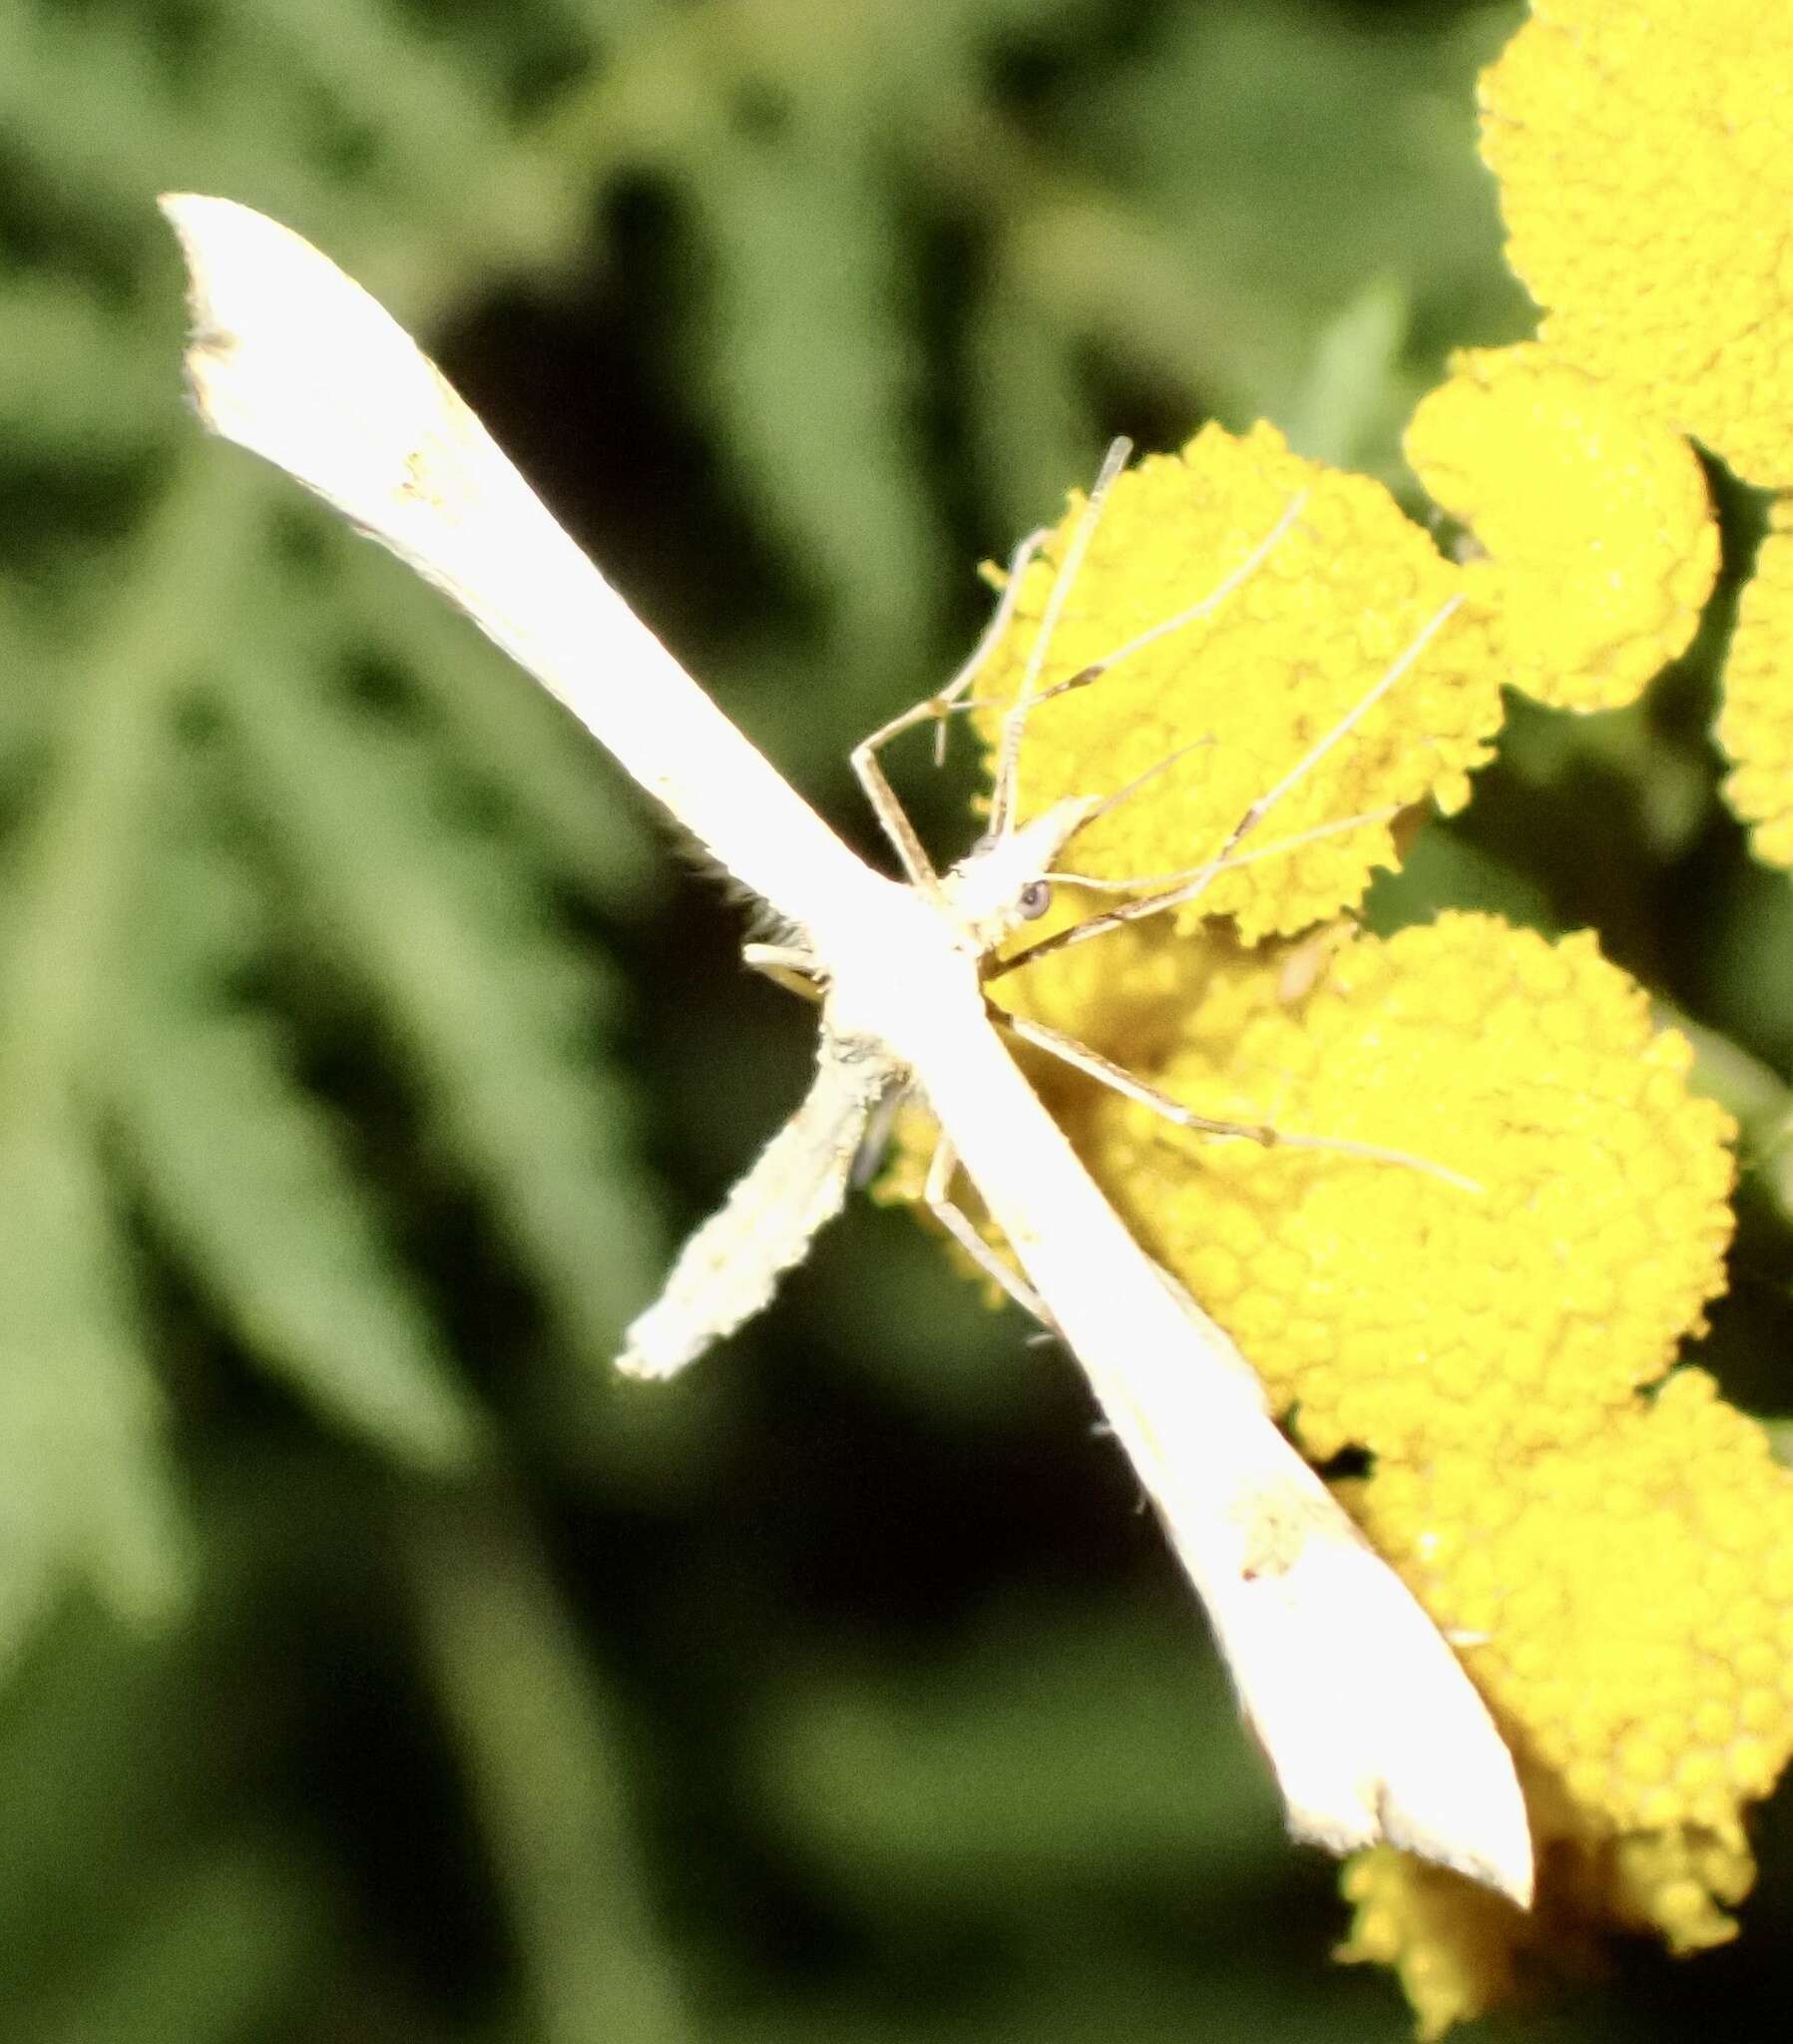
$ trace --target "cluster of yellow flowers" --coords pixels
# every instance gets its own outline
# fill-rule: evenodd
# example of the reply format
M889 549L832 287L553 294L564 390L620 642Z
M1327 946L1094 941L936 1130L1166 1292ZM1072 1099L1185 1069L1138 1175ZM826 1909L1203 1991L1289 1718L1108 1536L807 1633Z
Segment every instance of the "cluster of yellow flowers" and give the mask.
M1602 391L1616 414L1697 439L1744 481L1777 491L1793 487L1793 150L1789 140L1788 85L1793 76L1793 13L1747 0L1535 0L1530 18L1483 80L1483 153L1499 180L1510 262L1545 310L1539 339L1548 358L1578 371ZM1793 607L1793 571L1782 525L1765 545L1731 645L1718 740L1736 766L1726 790L1764 860L1793 865L1793 721L1771 679ZM1632 531L1621 471L1609 483L1613 541Z
M1654 1931L1679 1951L1722 1940L1753 1873L1742 1817L1793 1755L1793 1476L1774 1463L1763 1431L1674 1356L1723 1282L1733 1129L1686 1085L1691 1053L1587 935L1554 944L1487 915L1454 914L1382 941L1348 921L1377 868L1399 863L1400 809L1461 806L1500 723L1502 683L1574 712L1623 705L1689 643L1716 576L1719 540L1690 433L1750 482L1793 484L1793 149L1785 139L1793 16L1747 0L1534 0L1533 16L1484 79L1485 152L1500 178L1514 264L1546 309L1536 344L1462 356L1412 419L1407 455L1435 501L1476 535L1476 558L1448 562L1378 485L1297 459L1268 426L1236 439L1213 427L1117 481L1048 652L1048 690L1218 586L1306 492L1289 534L1215 612L1130 654L1095 687L1060 694L1030 722L1022 777L1026 807L1116 786L1205 737L1077 841L1078 871L1110 880L1195 864L1457 598L1412 670L1265 820L1248 847L1304 840L1225 874L1181 917L1128 925L996 983L999 997L1084 1039L1206 1116L1392 1147L1432 1160L1480 1187L1336 1154L1203 1140L1042 1065L1037 1075L1101 1181L1150 1249L1236 1337L1310 1455L1367 1450L1371 1473L1345 1488L1357 1517L1462 1650L1521 1764L1541 1862L1539 1905L1529 1917L1457 1876L1380 1847L1346 1869L1356 1919L1343 1955L1396 1966L1428 2037L1495 2004L1613 1926ZM1793 863L1793 695L1775 665L1793 641L1793 520L1775 524L1742 605L1720 735L1737 766L1727 785L1763 856ZM981 699L1013 696L1081 506L1077 501L1020 588L1012 631L978 684Z

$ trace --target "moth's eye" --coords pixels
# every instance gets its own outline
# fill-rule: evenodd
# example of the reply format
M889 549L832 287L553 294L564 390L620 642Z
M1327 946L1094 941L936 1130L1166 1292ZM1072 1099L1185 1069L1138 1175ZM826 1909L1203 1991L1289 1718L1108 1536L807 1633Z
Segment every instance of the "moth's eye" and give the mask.
M1052 889L1050 883L1043 879L1037 879L1028 883L1021 891L1017 901L1017 911L1023 920L1037 920L1046 913L1052 902Z

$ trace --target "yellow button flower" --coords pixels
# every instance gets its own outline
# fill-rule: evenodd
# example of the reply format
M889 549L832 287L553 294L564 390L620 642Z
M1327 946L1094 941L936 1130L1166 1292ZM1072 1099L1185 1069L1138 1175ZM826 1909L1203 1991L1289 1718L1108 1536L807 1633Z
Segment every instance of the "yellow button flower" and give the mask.
M1134 881L1199 865L1458 601L1397 682L1237 849L1248 856L1181 911L1060 949L992 982L996 999L1083 1040L1197 1114L1320 1146L1199 1136L1035 1054L1033 1077L1137 1235L1234 1336L1307 1453L1368 1450L1374 1473L1354 1494L1363 1522L1465 1649L1520 1757L1544 1856L1540 1909L1528 1919L1457 1877L1382 1850L1347 1871L1358 1914L1347 1954L1395 1964L1429 2035L1504 1998L1540 1960L1586 1950L1598 1924L1653 1928L1677 1950L1715 1941L1752 1873L1740 1812L1771 1786L1793 1748L1782 1614L1793 1596L1793 1502L1755 1427L1685 1371L1647 1400L1722 1283L1733 1170L1728 1117L1689 1091L1687 1043L1653 1027L1645 994L1583 935L1557 942L1467 913L1379 940L1347 921L1377 866L1397 863L1407 808L1460 803L1498 726L1503 679L1575 709L1621 702L1685 644L1712 581L1716 548L1701 476L1684 441L1575 369L1524 349L1467 358L1414 425L1415 464L1487 550L1467 566L1446 561L1378 486L1298 460L1267 426L1235 439L1217 428L1118 479L1043 662L1021 759L1021 811L1141 783L1068 851L1079 874ZM1016 590L1014 625L976 683L987 744L1023 680L1080 504ZM1114 895L1068 887L1012 950L1109 906ZM916 1196L923 1136L912 1126L886 1191ZM1220 602L1204 605L1282 524L1283 536Z
M1725 1404L1703 1371L1681 1370L1652 1399L1610 1416L1597 1441L1514 1460L1463 1452L1421 1464L1380 1465L1352 1500L1363 1524L1447 1629L1469 1638L1468 1664L1519 1752L1544 1874L1539 1911L1530 1919L1459 1878L1385 1849L1364 1856L1346 1874L1357 1915L1343 1956L1396 1965L1427 2037L1509 1999L1527 1973L1577 1962L1600 1924L1652 1931L1679 1953L1725 1941L1754 1874L1741 1818L1793 1756L1793 1686L1786 1683L1780 1630L1793 1590L1793 1475L1775 1463L1763 1429Z
M1553 353L1621 392L1640 416L1660 419L1706 444L1747 480L1773 486L1793 485L1793 150L1788 147L1787 81L1793 77L1793 11L1756 0L1534 0L1532 17L1482 79L1483 154L1499 179L1511 264L1546 310L1540 336Z
M1663 665L1686 650L1717 575L1718 536L1701 467L1684 436L1636 411L1624 396L1536 345L1458 354L1449 379L1420 402L1404 439L1407 457L1434 500L1468 527L1491 558L1471 564L1465 573L1493 584L1488 600L1513 685L1556 707L1591 712L1629 704Z
M1269 425L1237 438L1210 425L1179 454L1149 457L1117 479L1039 680L1048 692L1216 592L1301 500L1287 531L1250 576L1210 612L1130 653L1096 684L1046 701L1029 724L1022 791L1032 813L1059 796L1116 788L1193 748L1076 842L1077 870L1121 880L1194 865L1216 852L1235 822L1407 653L1464 582L1380 485L1297 458ZM1450 811L1468 799L1468 772L1486 760L1503 715L1486 622L1466 603L1396 688L1276 811L1274 839L1431 798ZM1221 878L1199 912L1230 914L1245 939L1302 929L1360 900L1375 870L1397 862L1387 816ZM978 683L978 698L1000 704L1015 696L1082 499L1025 574L1013 630ZM995 716L984 714L981 729L994 740Z
M1489 917L1460 913L1385 941L1363 937L1334 956L1314 990L1292 1006L1282 999L1279 961L1205 942L1200 987L1187 978L1173 1034L1131 1035L1138 966L1117 963L1114 992L1088 983L1054 1000L1047 960L1029 991L1036 1013L1087 1038L1202 1116L1398 1150L1474 1181L1475 1191L1410 1166L1186 1133L1116 1095L1099 1096L1076 1124L1094 1169L1140 1237L1238 1341L1317 1460L1354 1446L1409 1460L1463 1444L1501 1455L1594 1440L1636 1386L1659 1377L1721 1283L1732 1170L1723 1111L1687 1093L1685 1041L1653 1028L1643 992L1581 935L1557 945Z

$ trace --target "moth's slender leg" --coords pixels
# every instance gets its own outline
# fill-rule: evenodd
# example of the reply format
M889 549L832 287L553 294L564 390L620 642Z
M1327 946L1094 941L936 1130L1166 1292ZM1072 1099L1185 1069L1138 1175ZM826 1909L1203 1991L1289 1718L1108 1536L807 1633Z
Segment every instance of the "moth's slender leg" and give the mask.
M925 1181L924 1202L945 1230L980 1270L1014 1301L1050 1332L1058 1333L1057 1322L1042 1299L983 1237L963 1211L950 1198L951 1185L958 1167L958 1158L949 1140L942 1134L936 1145Z
M1224 860L1260 823L1276 804L1313 771L1409 672L1463 602L1461 591L1443 604L1374 686L1267 791L1252 802L1217 850L1216 857ZM1210 875L1199 882L1200 889L1209 884Z
M1203 875L1214 875L1285 855L1310 843L1372 825L1390 822L1403 813L1402 805L1392 805L1315 825L1298 833L1184 869L1157 874L1109 879L1065 871L1053 871L1044 876L1049 882L1065 884L1096 892L1128 893L1143 887L1168 889Z
M1281 1140L1277 1131L1267 1124L1244 1124L1204 1116L1178 1102L1098 1051L1066 1033L1032 1019L991 1008L992 1018L1000 1027L1180 1127L1213 1136L1248 1140L1271 1148Z
M1012 554L1000 599L969 657L945 687L884 724L857 745L850 755L851 766L886 835L898 854L910 882L930 889L938 884L938 876L876 757L885 746L919 724L934 720L944 743L944 718L957 707L1011 624L1026 569L1051 532L1043 527L1028 535Z
M1119 438L1110 448L1054 581L1017 695L1004 714L993 784L988 837L998 838L1012 830L1017 809L1020 747L1029 717L1042 703L1093 683L1149 644L1211 613L1256 572L1292 526L1308 498L1304 490L1293 497L1273 528L1247 558L1202 599L1132 638L1109 655L1044 691L1038 685L1053 637L1101 517L1109 491L1130 453L1130 443ZM919 723L934 719L943 745L945 717L955 709L1010 626L1026 569L1050 533L1044 528L1029 535L1012 556L1001 600L970 658L945 688L889 722L854 748L852 765L912 883L929 887L937 877L876 757L883 747ZM1140 783L1136 782L1113 796L1089 820L1113 807ZM1141 779L1162 770L1191 746L1151 769Z
M999 825L1009 826L1015 812L1021 739L1028 718L1046 701L1091 685L1146 647L1212 613L1257 572L1293 526L1308 499L1306 489L1294 494L1271 530L1235 569L1198 601L1151 626L1107 655L1043 691L1033 686L1042 668L1053 631L1119 465L1113 448L1053 589L1020 691L1006 716L992 801L992 835L1000 834ZM1140 783L1134 781L1092 813L1085 825L1105 813ZM1165 768L1181 752L1148 770L1141 780Z
M850 1173L850 1187L856 1191L863 1191L871 1185L883 1167L886 1152L899 1116L910 1095L910 1088L906 1083L896 1082L889 1087L874 1108L860 1140Z
M1193 870L1190 878L1164 892L1133 901L1050 936L1012 955L1003 965L1006 971L1128 922L1150 916L1197 899L1232 860L1231 855L1284 796L1306 777L1407 674L1463 601L1460 593L1441 606L1407 648L1360 699L1265 794L1254 800L1230 830L1212 860Z
M992 1010L993 1018L1004 1028L1177 1126L1216 1137L1249 1140L1262 1146L1322 1151L1419 1170L1463 1190L1481 1193L1480 1184L1415 1153L1356 1141L1289 1132L1268 1124L1240 1123L1209 1117L1192 1110L1077 1039L1037 1021Z

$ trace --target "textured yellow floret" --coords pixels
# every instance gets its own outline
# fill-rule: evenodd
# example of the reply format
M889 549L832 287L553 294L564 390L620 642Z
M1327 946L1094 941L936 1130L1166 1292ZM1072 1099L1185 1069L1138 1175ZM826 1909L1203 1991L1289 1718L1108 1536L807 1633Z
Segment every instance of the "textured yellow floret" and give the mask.
M1735 766L1723 789L1736 814L1754 826L1751 841L1757 855L1770 863L1793 866L1793 508L1783 501L1774 507L1771 530L1758 552L1755 573L1743 593L1724 673L1724 706L1716 730L1718 743Z
M1206 1116L1400 1149L1475 1181L1473 1192L1407 1166L1186 1134L1132 1104L1103 1095L1074 1126L1098 1177L1145 1243L1240 1343L1309 1453L1323 1459L1350 1445L1410 1458L1458 1443L1492 1454L1592 1441L1634 1388L1659 1376L1721 1282L1732 1169L1725 1114L1686 1091L1687 1044L1653 1029L1644 993L1581 935L1556 944L1483 915L1452 915L1385 941L1362 937L1332 959L1315 989L1292 1007L1283 998L1279 960L1203 945L1199 983L1147 1058L1105 1015L1100 984L1057 1002L1050 959L1031 977L1034 1006Z
M1483 154L1499 179L1510 262L1546 310L1540 336L1553 351L1621 389L1641 414L1656 416L1703 441L1750 481L1793 484L1793 150L1788 147L1788 81L1793 78L1793 10L1757 0L1534 0L1533 15L1482 80Z
M1354 1909L1350 1933L1335 1954L1346 1963L1377 1963L1394 1969L1415 2015L1417 2036L1428 2044L1455 2025L1516 2000L1520 1988L1516 1960L1528 1939L1527 1926L1512 1907L1486 1889L1390 1847L1376 1847L1355 1857L1345 1869L1341 1888Z
M1721 1941L1754 1874L1741 1821L1792 1754L1793 1480L1698 1371L1663 1378L1721 1284L1733 1171L1729 1117L1688 1092L1689 1046L1653 1026L1645 993L1581 935L1556 944L1487 916L1455 914L1384 940L1357 934L1345 915L1397 848L1386 822L1369 822L1223 875L1194 907L1067 948L992 982L995 999L1075 1035L1207 1119L1406 1154L1408 1163L1189 1132L1033 1052L1033 1079L1140 1240L1234 1336L1310 1456L1368 1448L1374 1473L1349 1490L1366 1529L1456 1639L1516 1750L1542 1858L1540 1909L1526 1916L1469 1882L1391 1850L1361 1856L1346 1875L1358 1913L1344 1955L1396 1965L1427 2036L1514 1996L1533 1975L1591 1952L1603 1927L1649 1929L1678 1951ZM1416 420L1409 452L1441 503L1475 529L1488 555L1464 568L1444 561L1377 486L1299 461L1267 426L1237 440L1216 429L1119 478L1051 644L1021 759L1021 816L1063 797L1146 784L1073 844L1065 863L1093 877L1138 879L1196 866L1401 658L1453 597L1463 606L1390 694L1250 839L1249 851L1368 812L1463 800L1500 720L1500 680L1578 710L1623 703L1689 640L1714 578L1717 545L1700 472L1683 438L1577 368L1531 348L1466 357ZM1019 587L1014 625L976 682L979 701L1000 707L1018 688L1082 505L1077 501ZM1793 622L1793 569L1773 540L1739 639L1746 678ZM1241 568L1294 504L1291 528L1239 588L1082 687L1050 693L1195 605ZM1773 754L1764 700L1737 771L1786 761L1763 817L1793 812L1793 746ZM916 1117L884 1190L914 1198L932 1134ZM1114 899L1062 886L1050 919L1017 935L1021 948Z
M1435 501L1472 529L1490 558L1465 571L1490 583L1489 612L1498 626L1509 682L1552 706L1587 712L1625 705L1690 642L1717 574L1719 540L1702 470L1686 439L1658 420L1639 416L1621 394L1534 345L1457 355L1450 379L1421 401L1406 434L1406 455Z
M1570 1964L1602 1925L1652 1932L1679 1953L1728 1940L1754 1871L1741 1820L1793 1755L1793 1691L1783 1638L1793 1585L1793 1475L1774 1461L1763 1428L1723 1403L1705 1373L1686 1369L1609 1421L1595 1444L1504 1462L1460 1452L1421 1468L1381 1465L1352 1499L1365 1528L1446 1627L1478 1640L1466 1658L1502 1724L1516 1731L1545 1882L1539 1914L1524 1918L1470 1883L1385 1848L1361 1857L1344 1876L1357 1916L1343 1956L1396 1965L1427 2037L1509 1999L1534 1966Z
M1741 1810L1766 1793L1793 1751L1793 1687L1781 1634L1793 1592L1793 1474L1776 1463L1762 1426L1723 1402L1704 1371L1680 1369L1654 1395L1608 1413L1593 1440L1508 1459L1464 1449L1412 1464L1380 1463L1351 1500L1360 1521L1446 1630L1484 1639L1465 1658L1501 1721L1523 1728L1528 1767L1554 1784L1552 1830L1589 1852L1620 1834L1695 1832L1741 1850ZM1634 1906L1684 1942L1708 1941L1672 1891L1689 1869L1670 1865L1652 1886L1641 1854L1628 1871Z
M1210 613L1125 658L1096 683L1045 702L1028 723L1021 780L1024 815L1066 795L1109 792L1194 747L1076 840L1071 865L1096 877L1125 880L1194 866L1215 853L1239 818L1363 698L1464 585L1461 571L1443 559L1380 485L1296 458L1273 428L1261 425L1239 439L1209 425L1178 455L1148 457L1117 480L1052 642L1041 681L1048 690L1207 597L1249 558L1303 491L1300 513L1261 566ZM1273 811L1254 844L1433 797L1447 810L1461 806L1500 721L1499 674L1485 622L1466 604L1357 730ZM1244 939L1301 929L1360 900L1376 868L1396 863L1389 826L1379 820L1219 878L1198 912L1233 914ZM1064 547L1084 504L1076 497L1065 521L1025 575L1014 627L977 682L978 698L1004 703L1017 691Z
M1553 1846L1546 1884L1534 1913L1523 1916L1483 1887L1392 1848L1378 1847L1351 1860L1340 1884L1354 1911L1350 1933L1335 1953L1342 1961L1379 1963L1395 1970L1417 2019L1416 2032L1422 2040L1436 2039L1456 2024L1536 1997L1545 1986L1598 1971L1604 1937L1616 1928L1657 1934L1679 1955L1734 1937L1737 1925L1726 1912L1742 1900L1753 1882L1754 1866L1746 1847L1680 1829L1626 1834L1595 1848Z

